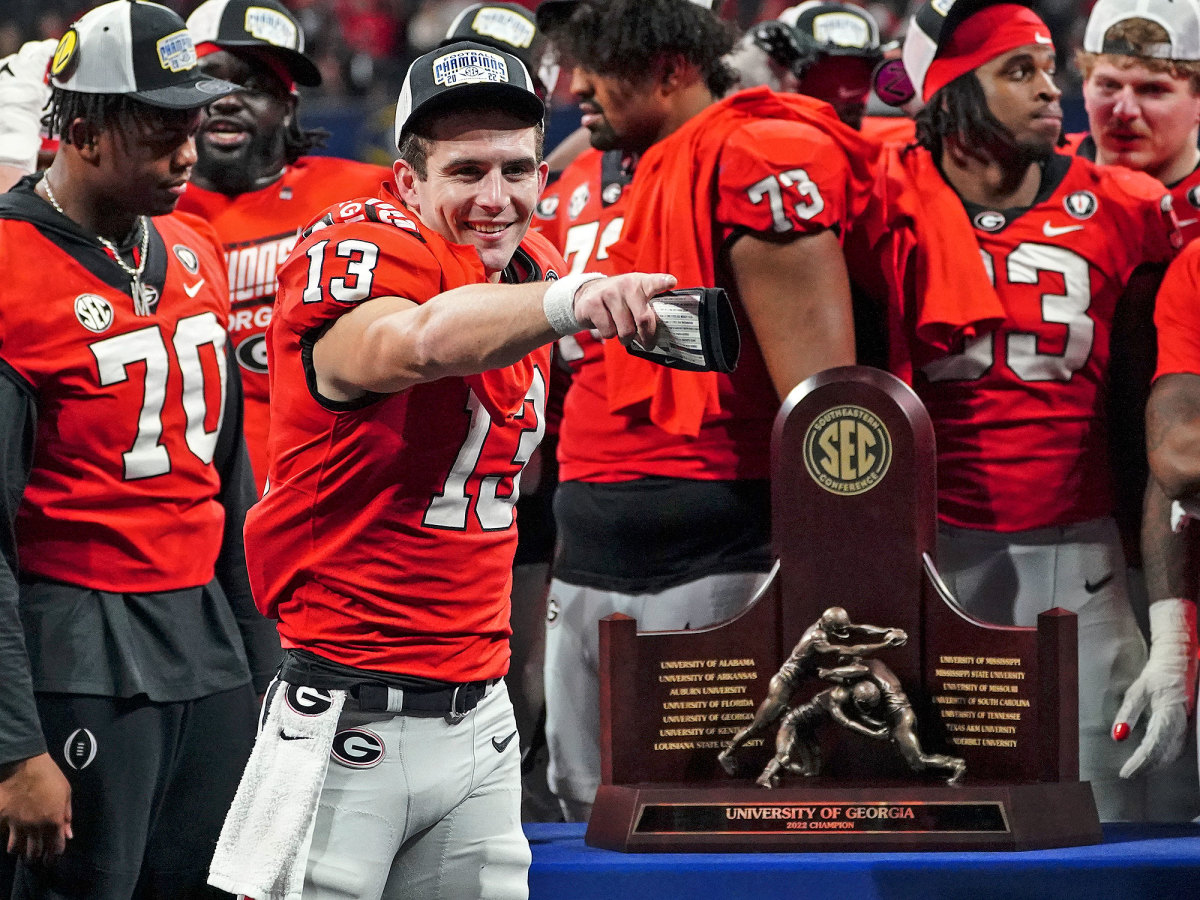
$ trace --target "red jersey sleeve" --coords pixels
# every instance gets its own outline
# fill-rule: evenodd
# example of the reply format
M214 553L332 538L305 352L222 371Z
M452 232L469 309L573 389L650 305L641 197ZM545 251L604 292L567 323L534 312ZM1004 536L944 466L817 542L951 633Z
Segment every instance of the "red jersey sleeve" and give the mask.
M845 154L827 134L807 124L777 119L762 119L739 128L731 134L721 155L718 198L715 214L718 224L767 233L812 233L826 228L843 226L848 213L846 191L851 175Z
M1158 338L1158 359L1156 377L1174 373L1187 373L1200 374L1200 305L1197 301L1198 286L1200 286L1200 242L1191 242L1169 268L1157 293L1155 316Z
M300 336L338 318L365 300L395 295L421 304L442 291L445 260L440 260L406 211L381 201L355 199L332 208L307 230L279 271L279 291L274 319Z

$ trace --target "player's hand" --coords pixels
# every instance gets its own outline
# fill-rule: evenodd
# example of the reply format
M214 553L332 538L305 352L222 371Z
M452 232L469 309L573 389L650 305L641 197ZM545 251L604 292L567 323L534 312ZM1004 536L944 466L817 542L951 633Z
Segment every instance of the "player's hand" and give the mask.
M50 87L44 82L48 66L58 43L53 39L25 43L18 52L0 60L0 109L4 110L0 118L0 164L22 169L27 172L33 171L41 141L41 119L50 94Z
M657 294L675 287L676 281L674 276L666 274L629 273L590 281L580 287L574 297L574 316L584 328L596 330L601 338L619 338L624 344L636 337L644 346L653 346L658 321L648 301Z
M43 753L10 765L0 781L0 825L6 826L8 833L7 850L32 862L60 854L65 850L67 840L73 837L71 825L71 789L67 780L49 754Z
M893 628L887 631L885 635L885 640L889 646L903 646L907 640L907 633L901 629Z
M1184 744L1189 716L1194 706L1197 678L1196 604L1184 599L1164 599L1152 603L1149 607L1151 639L1149 657L1141 673L1126 692L1114 723L1112 734L1116 741L1126 740L1148 706L1149 712L1145 736L1120 771L1121 778L1131 778L1169 763L1178 757Z

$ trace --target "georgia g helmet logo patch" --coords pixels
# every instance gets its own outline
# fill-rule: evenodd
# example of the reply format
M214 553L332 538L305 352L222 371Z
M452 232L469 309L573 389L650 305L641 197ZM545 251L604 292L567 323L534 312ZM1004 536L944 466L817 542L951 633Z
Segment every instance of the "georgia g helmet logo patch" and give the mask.
M335 734L331 749L331 757L340 764L347 767L362 769L373 768L381 763L385 754L385 746L383 740L373 732L365 728L357 727L343 730Z
M289 685L285 693L285 701L290 709L300 715L311 717L318 716L332 708L332 696L328 691L301 685Z
M95 758L98 747L96 739L92 733L86 728L77 728L66 740L63 751L66 764L76 770L84 770Z

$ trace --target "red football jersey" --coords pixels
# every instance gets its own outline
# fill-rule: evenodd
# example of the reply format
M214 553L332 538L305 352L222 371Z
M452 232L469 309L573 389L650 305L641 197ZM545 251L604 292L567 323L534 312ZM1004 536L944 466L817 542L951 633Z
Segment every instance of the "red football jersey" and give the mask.
M1200 374L1200 304L1197 297L1197 286L1200 282L1200 242L1193 242L1186 247L1168 269L1156 296L1155 319L1157 328L1158 354L1156 377L1176 373Z
M650 193L665 184L701 194L694 222L683 212L675 224L698 244L708 242L713 257L737 231L808 234L827 228L843 230L867 184L856 179L845 149L817 125L781 118L748 116L732 103L752 103L764 91L715 104L649 150L640 163L631 185L623 192L624 228L610 206L589 223L586 211L604 189L598 182L568 181L576 167L569 168L557 185L559 221L566 205L564 256L587 241L572 238L573 228L597 236L594 250L613 254L617 261L589 263L587 267L621 269L621 249L629 259L647 250L669 260L675 250L663 222L645 222L636 240L629 239L629 227L640 210L639 192ZM612 412L603 350L585 335L578 338L584 355L567 396L559 448L560 480L616 482L651 476L709 480L766 478L769 473L769 434L780 404L732 282L714 272L708 286L725 286L735 304L742 338L741 356L734 374L716 376L720 411L706 415L696 437L670 433L652 422L648 412ZM714 168L712 187L695 173L697 164ZM581 157L579 175L596 174L595 163ZM669 263L661 268L638 265L641 270L675 272ZM828 129L845 128L830 113ZM571 220L571 198L576 198L579 215ZM656 173L647 179L647 162Z
M934 422L938 445L939 514L944 521L957 526L995 531L1012 531L1069 524L1111 515L1113 501L1104 403L1113 313L1134 269L1144 263L1166 263L1175 254L1179 238L1162 185L1149 176L1117 167L1099 167L1080 157L1056 157L1048 167L1039 199L1028 210L994 210L968 206L977 244L961 248L964 263L978 252L1007 316L1001 327L968 340L960 352L924 364L913 381Z
M201 216L214 227L226 251L231 306L229 328L244 387L246 440L260 494L265 483L267 443L270 423L265 336L275 298L277 270L292 250L299 230L330 205L347 198L376 195L381 183L392 179L389 168L329 157L306 157L287 167L280 179L259 190L231 196L189 185L177 208Z
M266 615L278 618L283 641L350 666L460 682L501 676L507 670L511 569L516 540L514 509L520 472L542 436L550 350L544 346L514 366L464 378L444 378L395 393L342 404L317 401L311 391L308 351L315 334L364 300L397 295L421 303L455 287L484 281L486 275L474 247L451 244L410 216L387 187L378 198L341 203L307 231L279 272L280 291L267 338L273 406L268 492L246 517L247 559L256 602ZM539 280L562 272L562 260L543 237L528 235L507 276L510 280Z
M211 581L222 538L225 511L217 499L221 480L212 464L226 396L226 335L228 307L221 250L210 228L189 216L154 219L144 279L158 295L151 316L135 315L126 277L114 288L29 222L0 218L0 270L5 273L0 295L0 358L31 385L37 396L38 415L34 462L17 520L22 572L103 591L149 593L199 586Z
M1185 243L1189 243L1200 234L1200 168L1197 168L1179 181L1166 187L1171 195L1181 234ZM1079 155L1092 161L1096 160L1096 146L1094 140L1088 132L1064 135L1067 143L1061 152Z

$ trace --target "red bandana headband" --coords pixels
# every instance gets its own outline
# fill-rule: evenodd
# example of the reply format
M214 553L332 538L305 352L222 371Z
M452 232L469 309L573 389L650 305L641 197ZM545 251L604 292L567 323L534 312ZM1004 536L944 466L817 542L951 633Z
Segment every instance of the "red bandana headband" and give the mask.
M940 89L959 77L1004 54L1024 45L1042 45L1054 49L1049 29L1039 16L1027 7L1014 4L1000 4L987 7L972 15L955 28L946 43L940 47L929 67L923 85L923 98L926 102Z

